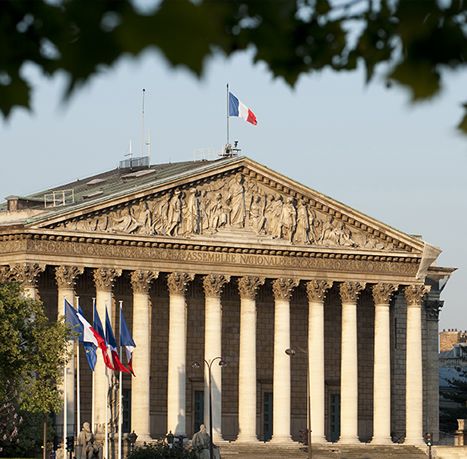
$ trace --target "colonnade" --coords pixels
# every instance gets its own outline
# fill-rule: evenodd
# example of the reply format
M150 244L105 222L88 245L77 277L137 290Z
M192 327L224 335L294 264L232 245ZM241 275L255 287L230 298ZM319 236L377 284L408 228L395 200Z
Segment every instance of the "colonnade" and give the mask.
M175 272L166 276L170 296L168 359L167 429L178 435L186 435L186 320L185 293L188 283L194 279L194 274ZM256 293L266 278L245 276L238 279L238 287L241 299L240 312L238 434L237 442L248 443L257 442L256 414ZM284 352L290 345L290 297L293 290L299 283L298 279L279 278L272 281L275 301L274 331L273 405L274 409L272 443L291 443L291 386L290 359ZM341 433L339 442L345 444L358 444L358 371L357 348L357 300L367 284L347 281L338 283L342 306L341 363L340 393L341 397ZM391 444L391 383L389 306L392 296L400 286L388 283L379 283L371 286L375 309L374 344L373 444ZM134 366L139 368L138 378L132 378L132 429L144 440L150 440L149 401L150 379L150 354L149 285L160 274L154 271L140 270L131 273L133 293L133 334L137 336L139 345L134 352ZM417 283L403 288L407 304L406 394L406 444L423 444L423 399L421 305L429 287ZM327 280L305 281L309 304L308 329L308 367L313 369L309 374L309 389L311 404L313 443L326 443L325 430L324 306L325 295L334 283ZM205 297L205 358L208 362L222 353L221 341L222 329L220 296L224 285L231 279L223 275L208 275L203 278ZM112 285L122 271L117 269L99 268L94 271L97 311L104 318L106 304L112 305ZM220 368L213 365L213 441L222 441L221 412L222 386ZM82 269L61 266L56 269L59 302L67 295L72 301L75 277L82 273ZM25 283L29 296L35 297L35 278L45 267L34 270L16 269L14 276ZM105 415L106 385L96 384L95 422L102 425ZM104 365L99 359L96 368L96 380L104 377Z

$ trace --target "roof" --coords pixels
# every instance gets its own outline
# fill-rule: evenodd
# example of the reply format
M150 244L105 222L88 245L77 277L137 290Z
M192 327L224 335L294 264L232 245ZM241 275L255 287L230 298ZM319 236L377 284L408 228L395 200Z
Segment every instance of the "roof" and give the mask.
M223 159L211 161L190 161L152 165L148 167L126 168L118 168L86 178L55 187L27 196L8 196L8 200L16 199L28 202L28 209L48 211L39 213L41 219L45 214L49 216L80 207L94 202L98 202L161 183L167 182L193 172L216 167L221 164L237 161L238 157ZM54 194L61 194L66 192L73 193L73 199L66 205L45 208L44 201ZM7 211L7 203L0 204L0 211Z

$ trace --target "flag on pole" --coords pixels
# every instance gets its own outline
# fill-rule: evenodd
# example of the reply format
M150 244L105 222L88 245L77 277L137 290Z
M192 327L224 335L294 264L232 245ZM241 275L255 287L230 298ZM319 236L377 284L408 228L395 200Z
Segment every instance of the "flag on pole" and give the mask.
M230 92L229 93L229 116L241 116L244 120L249 122L254 125L257 125L257 120L255 115L249 109Z
M86 341L85 342L83 337L83 339L83 345L86 353L86 357L90 367L93 372L94 372L97 359L97 350L98 346L91 342ZM80 315L84 320L84 315L82 311L80 306L78 304L78 315ZM81 338L80 336L80 340L81 342ZM102 337L102 341L104 341L103 339Z
M96 331L84 317L80 308L78 312L69 305L75 312L75 314L81 323L81 327L80 332L83 334L79 338L79 342L89 342L100 348L105 345L105 341L103 337Z
M106 308L106 339L108 344L110 348L114 369L114 371L121 371L125 372L130 373L130 372L121 362L118 355L117 347L114 335L112 329L108 314Z
M104 340L104 345L102 346L98 346L101 348L104 361L104 363L109 369L114 370L114 369L112 365L112 361L109 355L109 353L108 344L106 340ZM104 330L97 311L96 305L94 303L94 327L97 331L102 337L106 337L105 336Z
M83 326L77 315L77 313L75 309L70 305L66 299L64 300L65 306L65 322L72 326L73 327L78 327L73 330L79 334L80 335L75 337L71 339L74 339L79 338L80 342L83 335Z
M132 353L135 349L136 345L132 337L122 312L122 308L120 306L120 346L125 347L128 365L133 376L135 376L132 366Z

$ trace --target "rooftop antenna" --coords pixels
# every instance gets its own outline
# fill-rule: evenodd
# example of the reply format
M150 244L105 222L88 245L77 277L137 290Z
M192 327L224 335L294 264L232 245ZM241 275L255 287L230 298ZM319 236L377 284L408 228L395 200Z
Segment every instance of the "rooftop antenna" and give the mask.
M148 128L148 140L145 142L148 147L148 168L150 168L150 135L149 126Z
M142 106L142 134L141 153L141 157L143 157L144 138L144 108L145 94L145 90L143 87Z
M129 150L130 150L128 154L124 155L127 156L131 157L130 158L130 168L132 164L132 143L130 139L129 146Z

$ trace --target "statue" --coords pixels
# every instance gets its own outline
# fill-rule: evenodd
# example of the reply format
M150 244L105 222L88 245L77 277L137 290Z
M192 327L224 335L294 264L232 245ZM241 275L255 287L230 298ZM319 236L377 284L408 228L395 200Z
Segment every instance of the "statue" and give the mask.
M204 424L201 424L199 432L195 433L192 438L192 447L199 449L199 459L210 459L210 435L206 432L206 428ZM213 444L213 459L221 459L218 446Z
M246 212L244 192L243 181L243 174L237 174L235 178L230 182L228 199L230 200L231 214L230 222L232 226L243 228L244 227Z
M84 422L82 431L78 434L76 453L76 459L90 459L95 458L102 459L103 456L102 451L102 447L94 445L95 438L90 428L90 424L88 422Z

